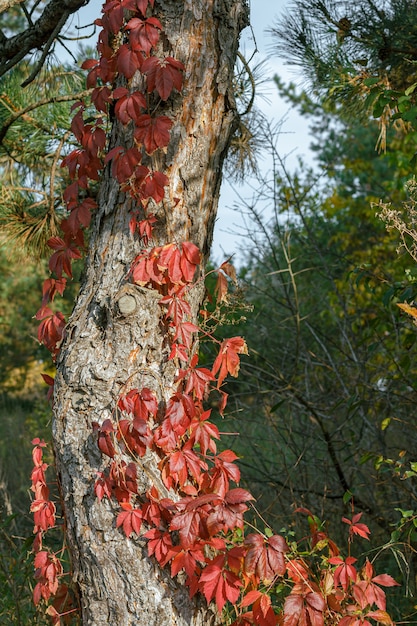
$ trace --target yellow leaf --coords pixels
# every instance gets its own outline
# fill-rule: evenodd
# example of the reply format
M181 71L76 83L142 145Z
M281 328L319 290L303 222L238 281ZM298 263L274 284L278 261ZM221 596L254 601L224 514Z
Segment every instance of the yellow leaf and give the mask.
M417 318L417 307L413 305L411 305L407 303L397 303L397 306L403 310L405 312L415 318Z
M390 423L391 420L392 419L388 417L383 420L381 424L381 429L382 431L386 430L386 429Z

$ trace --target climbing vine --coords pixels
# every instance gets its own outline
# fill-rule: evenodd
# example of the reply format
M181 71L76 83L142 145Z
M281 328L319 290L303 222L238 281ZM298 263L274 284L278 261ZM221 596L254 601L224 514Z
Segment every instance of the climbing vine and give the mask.
M38 337L56 360L65 330L65 316L49 307L57 294L63 294L67 280L72 278L72 263L83 255L85 234L98 203L89 194L89 185L100 179L100 173L106 166L131 201L130 232L140 242L141 250L132 261L127 279L142 290L152 289L158 296L161 318L169 343L169 357L178 366L173 394L166 402L159 401L153 388L126 388L118 399L111 419L92 423L98 447L107 462L93 484L96 496L118 504L115 526L128 538L138 536L147 539L148 553L163 567L169 567L172 576L181 576L192 597L199 592L220 611L226 610L225 619L237 626L276 626L303 626L392 624L382 587L398 584L388 575L375 575L373 564L368 559L360 569L350 551L354 537L368 538L369 530L357 512L343 520L348 526L349 554L344 558L312 513L305 510L310 526L309 550L267 527L262 531L245 527L244 516L254 498L239 485L240 473L233 450L218 451L219 430L211 420L211 408L207 408L210 393L220 398L219 409L223 414L228 398L222 387L228 375L238 376L241 355L247 354L246 342L240 336L218 341L207 329L194 323L190 294L203 282L201 251L190 241L153 245L158 209L170 180L158 165L169 146L173 121L168 115L159 113L160 105L181 94L185 67L175 57L162 55L163 24L152 14L154 0L110 0L104 4L102 17L95 22L101 29L98 39L99 60L87 59L81 66L88 71L87 85L91 90L91 103L75 102L71 130L80 146L65 156L61 165L67 168L70 182L62 194L67 214L61 222L61 235L49 239L51 277L44 282L42 304L36 316L40 322ZM44 533L56 525L56 511L47 487L43 457L44 442L33 440L32 509L35 523L35 603L49 602L46 611L57 625L76 609L50 601L57 597L69 596L59 555L43 547ZM149 452L157 456L164 493L154 484L145 495L138 490L138 471ZM219 304L226 296L229 281L234 279L234 270L227 261L218 269L215 298ZM199 337L201 332L218 347L212 368L199 366ZM108 144L106 125L109 119L130 131L131 144ZM53 380L45 375L45 381L53 390Z

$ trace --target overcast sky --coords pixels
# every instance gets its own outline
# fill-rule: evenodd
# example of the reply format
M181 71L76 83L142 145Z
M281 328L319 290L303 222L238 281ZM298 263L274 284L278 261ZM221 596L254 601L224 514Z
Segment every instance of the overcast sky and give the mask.
M281 132L278 141L278 149L281 157L286 159L286 164L290 170L295 166L298 155L311 159L308 149L309 141L307 123L280 98L272 82L272 77L277 74L287 81L301 82L293 70L289 70L280 60L271 55L271 38L267 31L272 24L291 3L290 0L276 0L270 3L263 0L251 0L251 27L244 31L241 38L241 49L247 59L255 48L254 36L256 43L257 53L251 63L258 63L265 59L266 63L263 75L271 81L263 83L262 92L266 93L268 102L263 98L257 99L257 104L267 116L271 123L282 121ZM255 183L238 187L225 179L222 188L212 250L212 257L217 262L222 262L225 256L235 255L238 262L241 251L247 243L241 237L244 228L242 218L236 207L239 203L239 195L247 200L253 197ZM71 30L74 26L91 23L101 15L102 0L90 0L89 4L78 12L72 19ZM261 166L268 171L268 162L262 159Z

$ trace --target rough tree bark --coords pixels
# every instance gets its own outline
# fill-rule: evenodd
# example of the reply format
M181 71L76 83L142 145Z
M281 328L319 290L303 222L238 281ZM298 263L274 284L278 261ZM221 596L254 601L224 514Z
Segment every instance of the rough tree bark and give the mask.
M115 512L108 500L97 501L93 489L97 471L102 468L103 461L93 434L92 423L111 418L119 396L132 388L149 387L163 403L174 391L175 365L168 358L170 348L162 324L157 292L130 284L127 275L132 261L139 252L139 245L129 232L129 201L106 168L99 195L99 207L92 231L83 285L68 325L58 361L55 391L53 434L57 467L61 483L74 576L79 588L83 625L98 626L216 624L219 618L214 612L189 599L188 591L147 557L145 541L128 539L115 526ZM162 166L170 181L160 210L155 245L173 242L191 241L199 247L206 260L209 253L221 179L222 164L236 119L236 114L231 86L240 30L248 23L246 0L161 0L156 2L154 14L163 24L166 37L165 50L186 65L184 90L169 103L169 115L175 122L169 147ZM139 480L141 493L154 484L164 494L155 457L149 452L143 459ZM193 309L197 311L202 295L200 287L192 291ZM116 124L112 131L112 144L125 131Z

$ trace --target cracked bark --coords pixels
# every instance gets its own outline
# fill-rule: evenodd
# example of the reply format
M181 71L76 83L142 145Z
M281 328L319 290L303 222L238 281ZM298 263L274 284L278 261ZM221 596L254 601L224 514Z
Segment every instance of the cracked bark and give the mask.
M126 279L131 262L141 249L129 230L129 203L107 168L99 194L99 206L92 232L83 284L68 326L59 358L55 389L53 433L57 467L60 479L75 580L79 588L83 624L90 626L118 626L213 625L219 622L217 613L197 599L190 600L187 589L146 556L146 543L139 539L127 539L115 526L115 506L106 500L99 502L92 491L97 471L103 469L105 462L98 450L91 424L111 417L119 395L133 388L149 387L163 404L174 392L175 364L168 360L169 346L163 328L157 292L128 284ZM155 246L170 242L193 241L208 257L217 207L223 161L236 118L231 86L239 34L249 18L245 0L161 0L156 2L154 14L163 22L166 39L164 47L186 66L183 94L174 97L165 110L175 121L170 144L163 165L170 182L163 202L157 213L159 220ZM153 483L164 494L155 456L149 451L139 464L139 491L143 494ZM193 288L191 296L192 309L197 312L202 296L202 288ZM113 129L113 143L124 131L116 125Z

